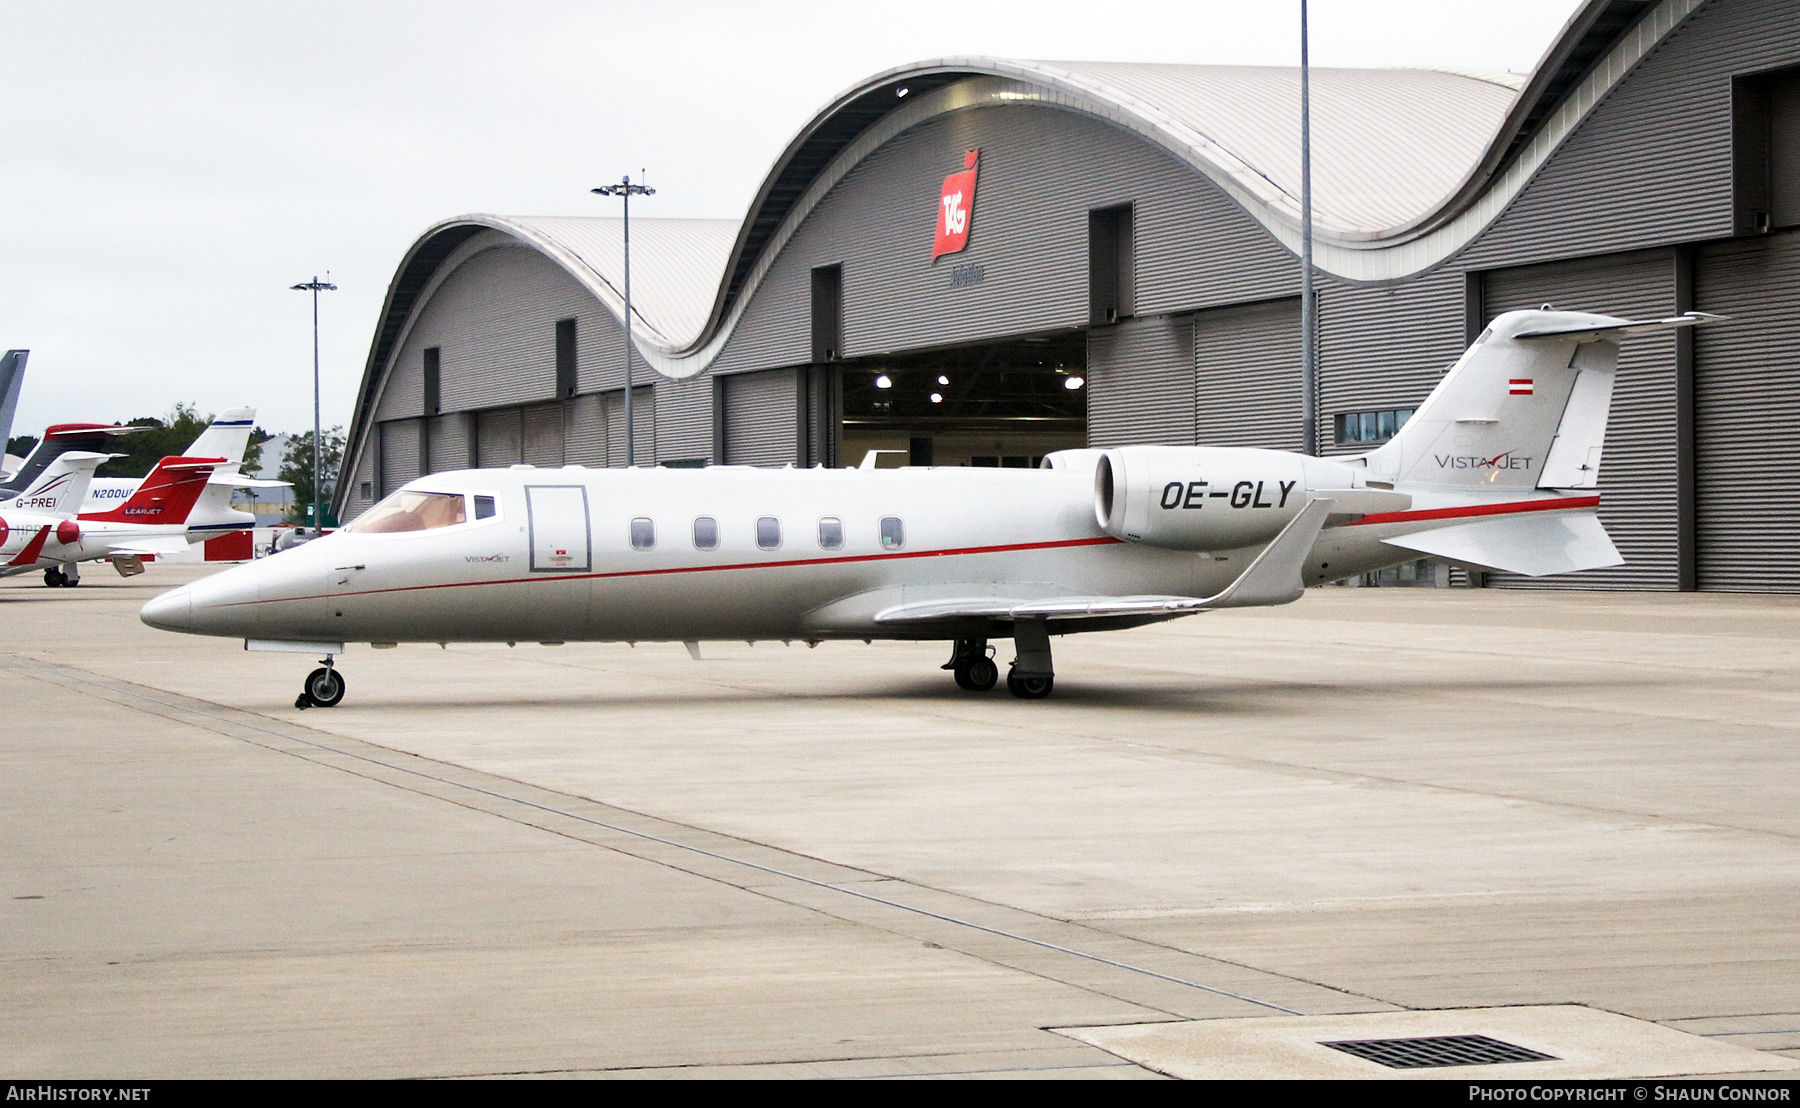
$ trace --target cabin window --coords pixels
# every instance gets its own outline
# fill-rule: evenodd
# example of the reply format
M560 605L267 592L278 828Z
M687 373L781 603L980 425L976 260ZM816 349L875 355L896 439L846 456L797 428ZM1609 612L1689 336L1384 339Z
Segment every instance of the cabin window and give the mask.
M630 527L630 541L633 548L639 550L651 550L655 544L654 525L652 520L646 517L638 517L631 520Z
M889 550L898 550L904 546L904 534L902 520L896 517L883 517L880 522L880 540L883 548Z
M757 545L764 550L775 550L781 546L781 527L779 519L772 517L760 517L756 523L756 535Z
M456 525L466 522L465 499L462 495L405 490L401 490L383 500L346 528L357 533L391 533L420 531Z
M824 517L819 520L819 544L823 549L832 550L842 549L844 542L844 535L842 521L836 517Z
M696 548L702 550L713 550L717 548L719 543L718 525L716 519L711 517L697 517L693 524L693 541Z
M476 520L492 518L497 515L497 503L495 497L486 495L477 495L473 497L475 505L475 516Z

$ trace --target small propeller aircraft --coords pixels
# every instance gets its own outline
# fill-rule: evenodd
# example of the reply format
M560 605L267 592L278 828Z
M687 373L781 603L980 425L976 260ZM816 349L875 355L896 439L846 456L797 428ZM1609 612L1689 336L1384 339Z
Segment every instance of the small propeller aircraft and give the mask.
M1596 514L1598 473L1620 341L1634 333L1717 320L1697 312L1648 322L1547 310L1505 313L1479 336L1395 437L1367 454L1327 459L1265 449L1143 445L1053 453L1040 470L946 468L777 470L732 466L686 469L513 468L439 473L408 483L335 535L195 582L150 600L140 618L157 629L243 638L247 649L322 653L295 706L335 706L346 688L332 661L351 642L682 641L697 658L700 640L914 639L954 643L948 664L961 688L985 692L999 681L990 640L1014 640L1008 690L1026 700L1049 696L1054 680L1050 640L1057 635L1131 627L1216 609L1292 603L1309 587L1425 556L1537 576L1622 564Z

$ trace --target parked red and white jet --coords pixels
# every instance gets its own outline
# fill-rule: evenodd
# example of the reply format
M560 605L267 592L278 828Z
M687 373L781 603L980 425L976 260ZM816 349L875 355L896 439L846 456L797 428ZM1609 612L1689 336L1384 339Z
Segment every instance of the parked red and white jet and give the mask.
M29 572L73 550L80 542L80 528L74 517L97 467L110 458L110 454L82 451L61 452L23 490L0 503L0 577Z
M955 642L949 668L964 689L989 690L998 680L989 639L1014 639L1009 690L1026 699L1051 693L1053 635L1129 627L1219 608L1290 603L1312 586L1429 555L1468 565L1542 576L1622 563L1596 514L1598 473L1620 341L1634 333L1716 319L1696 313L1648 322L1549 310L1506 313L1492 322L1389 443L1363 455L1326 459L1273 450L1176 446L1132 446L1051 454L1044 469L608 469L516 467L435 474L409 483L335 535L163 594L143 607L144 622L167 630L245 638L247 648L324 653L324 664L306 679L297 707L336 705L345 687L331 660L350 642L684 640L696 655L699 640L937 639Z

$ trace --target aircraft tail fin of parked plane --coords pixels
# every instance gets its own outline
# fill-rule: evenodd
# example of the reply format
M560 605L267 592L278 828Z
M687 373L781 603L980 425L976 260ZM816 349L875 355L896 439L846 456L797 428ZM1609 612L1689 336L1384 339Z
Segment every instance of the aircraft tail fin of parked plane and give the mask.
M59 455L23 490L0 506L50 516L73 517L85 497L96 468L115 455L83 451L71 451Z
M0 452L10 437L10 432L21 390L29 351L16 349L7 351L0 359Z
M1509 312L1497 317L1456 363L1394 438L1366 456L1368 478L1406 489L1462 490L1509 495L1532 489L1596 489L1620 340L1628 334L1700 324L1722 318L1695 312L1660 320L1632 321L1586 313L1543 310Z
M84 513L81 518L88 521L148 524L184 524L216 468L230 464L225 458L173 456L161 459L131 497L118 507L105 512Z
M1621 338L1633 334L1709 323L1724 318L1696 312L1656 320L1632 321L1583 312L1512 311L1495 318L1392 440L1365 457L1369 478L1403 491L1462 495L1472 505L1442 509L1445 526L1384 540L1387 544L1456 562L1536 576L1618 565L1624 562L1595 513L1599 497L1579 494L1596 491Z
M202 458L217 457L227 459L229 464L221 469L235 470L244 458L254 426L255 408L244 407L225 411L213 418L209 425L194 441L183 454L190 458Z

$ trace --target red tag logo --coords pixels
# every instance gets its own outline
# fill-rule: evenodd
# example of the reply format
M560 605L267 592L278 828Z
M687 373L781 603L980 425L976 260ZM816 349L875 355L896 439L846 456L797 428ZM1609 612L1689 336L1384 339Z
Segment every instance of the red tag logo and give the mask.
M946 176L942 185L936 220L936 232L932 261L944 255L961 251L966 247L971 224L977 174L978 150L965 152L965 170Z

